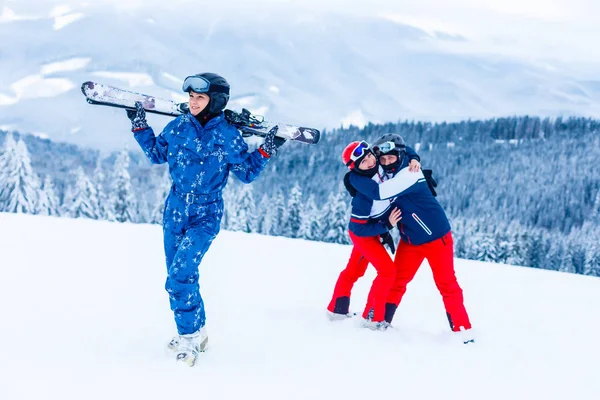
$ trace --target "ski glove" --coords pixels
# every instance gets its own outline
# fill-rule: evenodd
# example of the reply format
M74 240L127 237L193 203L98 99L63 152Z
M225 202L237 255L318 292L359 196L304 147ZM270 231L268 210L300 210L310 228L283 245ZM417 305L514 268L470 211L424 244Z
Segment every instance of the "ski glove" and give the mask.
M389 231L385 233L380 235L380 240L382 244L390 250L392 254L395 254L396 249L395 246L392 236Z
M426 180L428 186L433 196L435 197L437 196L437 192L435 191L435 187L437 187L437 183L433 177L432 174L432 170L430 169L423 169L422 172Z
M263 143L260 147L264 153L265 153L270 157L277 154L278 148L283 145L287 140L276 136L275 136L278 130L278 126L275 126L268 132L264 139Z
M132 131L134 132L140 130L145 129L149 127L146 120L146 113L140 101L134 103L136 108L135 110L126 110L128 118L131 120L132 126Z
M354 187L350 182L350 173L352 172L348 171L344 176L343 181L345 188L349 194L353 197L356 195L357 191Z

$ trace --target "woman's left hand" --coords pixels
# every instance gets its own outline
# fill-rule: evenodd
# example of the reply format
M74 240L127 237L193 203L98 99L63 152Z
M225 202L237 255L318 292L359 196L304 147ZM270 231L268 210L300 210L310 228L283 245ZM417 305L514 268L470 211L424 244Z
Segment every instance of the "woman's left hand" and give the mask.
M409 164L409 171L414 172L418 172L421 170L421 166L419 161L415 159L412 159Z

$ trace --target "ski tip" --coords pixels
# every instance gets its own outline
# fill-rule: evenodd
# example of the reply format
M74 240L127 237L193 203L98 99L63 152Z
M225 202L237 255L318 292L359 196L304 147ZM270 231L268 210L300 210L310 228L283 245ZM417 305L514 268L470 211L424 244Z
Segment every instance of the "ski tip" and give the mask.
M82 93L85 95L86 93L86 89L88 90L92 90L94 87L94 82L90 81L85 81L87 82L82 83L81 88Z
M321 138L321 134L319 130L315 129L312 129L313 140L312 144L318 144Z

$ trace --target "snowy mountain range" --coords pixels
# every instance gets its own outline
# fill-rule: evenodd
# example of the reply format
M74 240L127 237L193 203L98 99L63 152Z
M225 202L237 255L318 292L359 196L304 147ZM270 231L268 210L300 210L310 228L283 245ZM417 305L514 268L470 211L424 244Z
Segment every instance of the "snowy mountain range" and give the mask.
M326 13L291 12L280 8L254 13L247 9L220 11L217 5L159 5L125 8L76 2L51 7L42 3L35 8L13 0L0 11L0 35L3 39L0 56L0 128L31 132L57 140L110 149L134 143L128 133L129 123L123 111L87 105L78 88L83 81L94 80L183 102L180 86L184 76L203 71L217 71L228 78L233 88L231 108L246 107L273 120L324 128L408 119L453 120L522 114L549 115L597 115L600 111L600 81L577 73L565 63L510 58L487 54L471 54L448 51L447 45L467 40L463 37L441 32L430 32L382 18ZM159 130L169 119L164 117L151 117L149 122Z
M449 332L442 301L425 263L408 289L394 320L395 328L382 333L361 329L357 319L332 324L323 315L339 271L344 268L350 253L349 246L225 231L218 236L200 266L200 280L207 309L207 325L211 346L194 368L179 365L163 350L175 328L164 286L165 271L161 226L0 213L0 316L0 398L5 399L162 399L192 393L203 399L372 399L374 391L385 392L386 397L412 399L485 400L569 399L596 400L600 395L597 367L600 350L597 312L600 307L600 278L456 259L456 270L477 335L476 345L466 348ZM375 273L370 266L365 277L359 280L353 291L352 309L361 310Z

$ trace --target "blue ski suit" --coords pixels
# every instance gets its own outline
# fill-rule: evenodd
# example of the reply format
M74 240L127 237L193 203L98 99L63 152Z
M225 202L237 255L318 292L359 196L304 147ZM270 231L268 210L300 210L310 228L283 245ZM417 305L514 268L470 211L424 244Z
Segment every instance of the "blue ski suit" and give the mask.
M204 128L192 114L186 113L171 121L157 137L151 127L134 131L134 137L150 161L155 164L168 163L173 185L165 203L163 222L164 246L167 269L167 278L165 288L169 295L170 302L179 334L194 333L204 326L206 321L204 305L199 288L199 265L220 229L223 207L222 193L231 172L244 183L249 183L256 179L269 161L259 150L249 153L248 146L237 129L226 122L223 113L207 122Z

